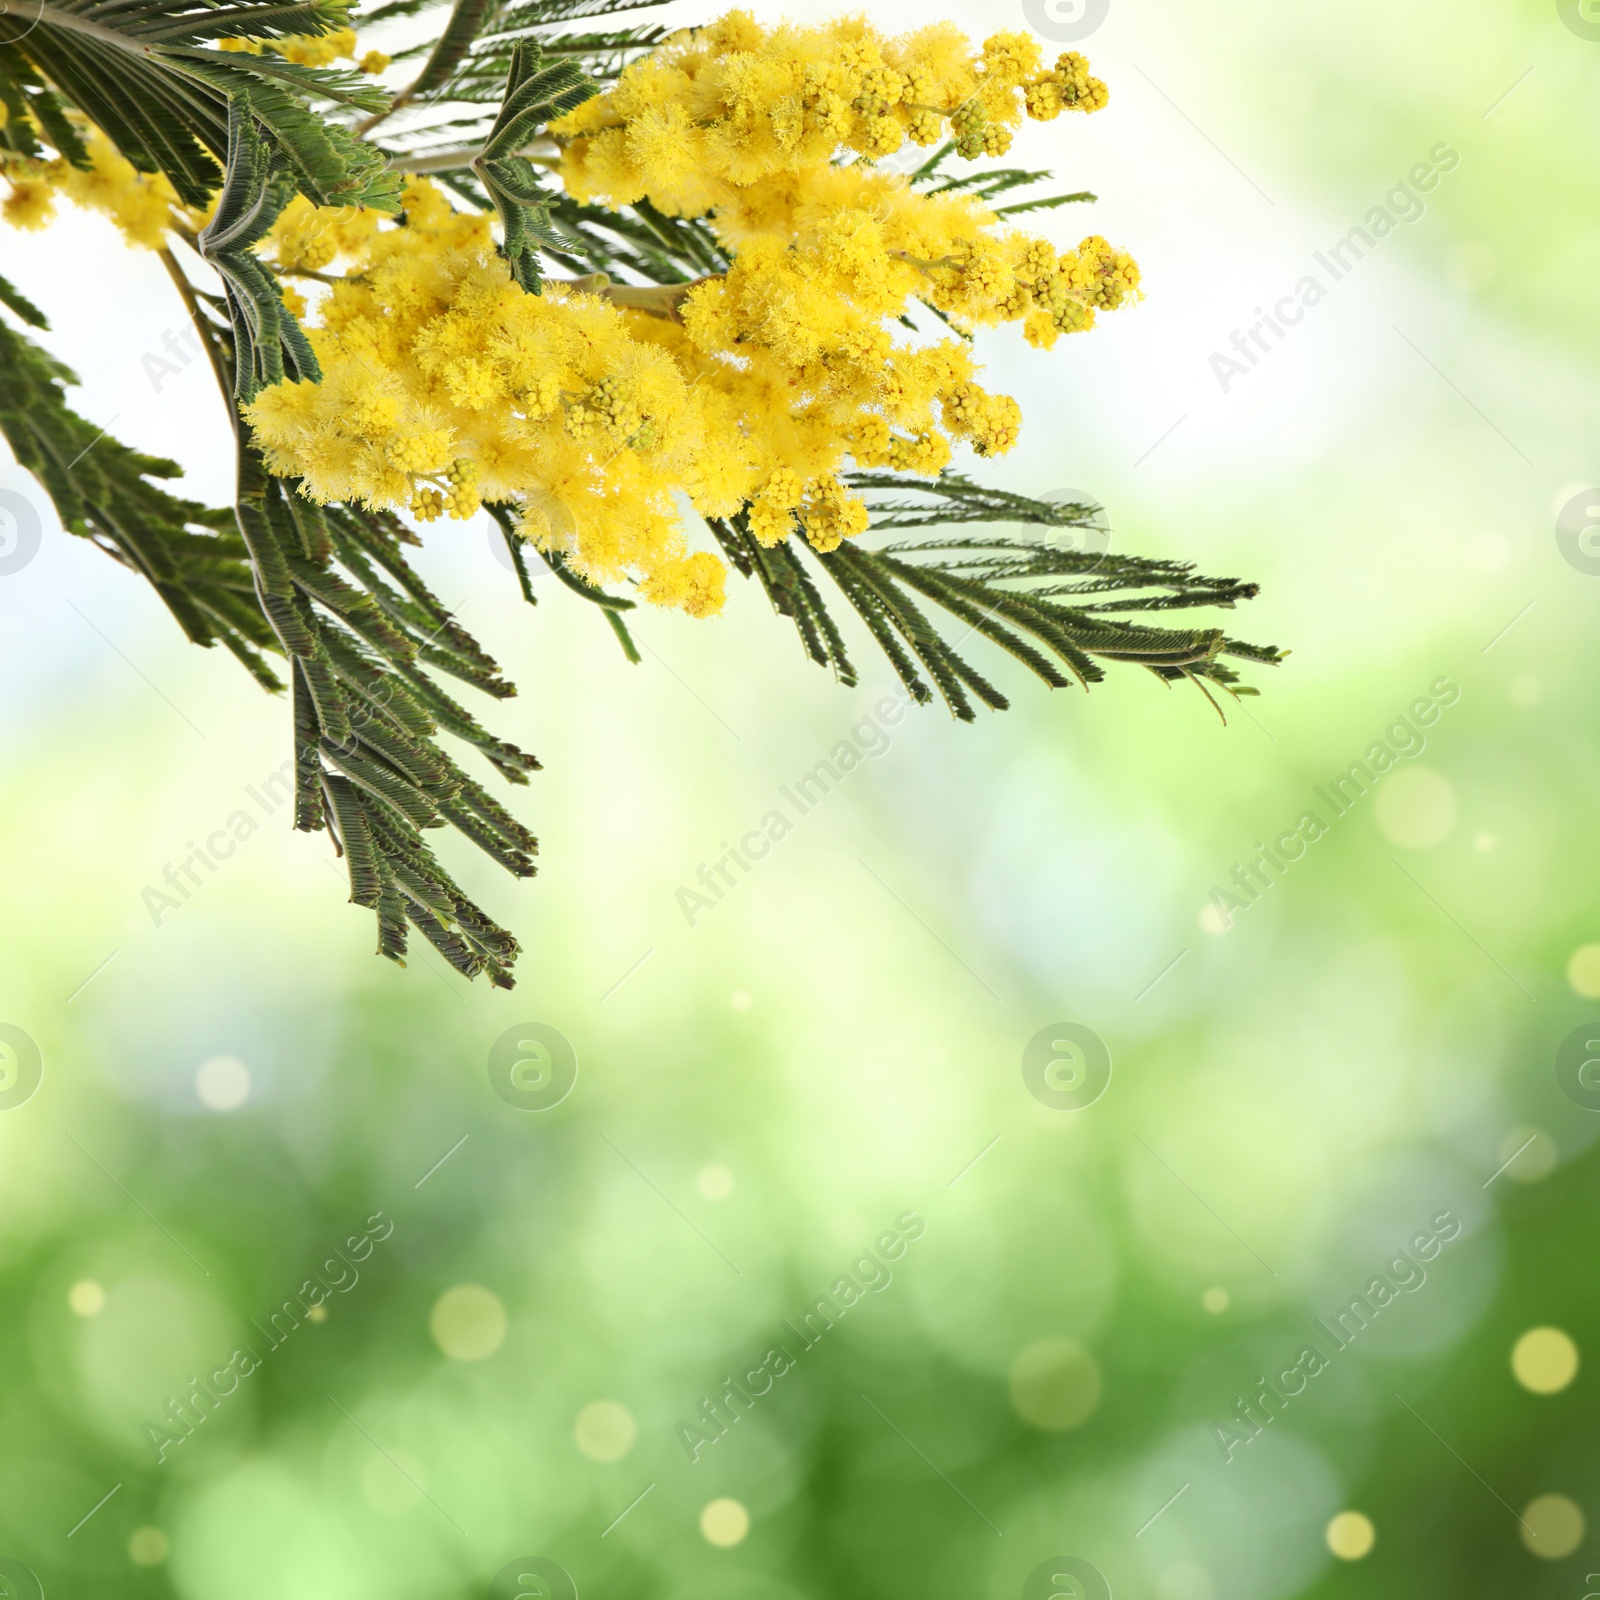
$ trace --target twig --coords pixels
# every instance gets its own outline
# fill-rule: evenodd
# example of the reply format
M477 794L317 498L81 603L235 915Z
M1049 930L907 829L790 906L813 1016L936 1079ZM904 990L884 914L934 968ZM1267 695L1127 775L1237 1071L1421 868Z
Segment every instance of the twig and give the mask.
M193 325L204 347L231 423L237 436L238 422L233 393L233 379L217 342L218 331L203 313L195 289L169 249L163 246L156 252L183 300Z
M633 285L613 283L605 272L596 272L569 279L545 279L550 286L564 288L577 292L594 294L620 307L637 310L675 322L681 322L679 306L688 293L699 285L713 280L713 275L704 276L687 282L661 285Z
M422 174L471 167L481 154L481 149L464 146L414 155L390 154L389 170L403 173ZM539 139L515 153L534 164L553 170L558 170L562 162L559 149L552 140Z

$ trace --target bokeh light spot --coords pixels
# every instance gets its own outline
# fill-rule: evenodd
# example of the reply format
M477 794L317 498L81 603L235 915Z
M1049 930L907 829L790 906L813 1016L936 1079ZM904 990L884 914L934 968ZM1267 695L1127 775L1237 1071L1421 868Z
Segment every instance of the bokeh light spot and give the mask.
M1492 530L1481 530L1466 543L1465 550L1467 563L1473 570L1487 574L1500 571L1507 565L1511 552L1511 544L1500 534Z
M250 1094L251 1078L248 1067L235 1056L218 1054L201 1063L195 1078L196 1093L202 1104L212 1111L228 1111L239 1108Z
M1511 1366L1517 1381L1526 1389L1536 1394L1546 1395L1558 1393L1569 1386L1577 1374L1580 1362L1578 1347L1570 1336L1558 1328L1546 1326L1530 1329L1518 1339L1512 1351Z
M1527 1548L1542 1559L1552 1560L1564 1559L1575 1551L1584 1538L1585 1522L1580 1508L1568 1497L1556 1493L1538 1497L1528 1504L1521 1516L1521 1535Z
M1344 1511L1333 1517L1328 1524L1325 1533L1326 1542L1333 1555L1341 1560L1352 1561L1363 1559L1373 1548L1376 1536L1374 1524L1365 1514L1355 1511Z
M749 1513L739 1501L729 1498L719 1498L707 1504L701 1514L699 1521L701 1532L708 1542L720 1548L728 1548L739 1544L747 1536L750 1525Z
M1210 1572L1195 1562L1183 1561L1163 1570L1156 1583L1156 1600L1215 1600L1216 1590Z
M1558 1150L1554 1139L1543 1129L1530 1125L1512 1129L1500 1142L1499 1156L1505 1176L1519 1183L1533 1183L1541 1181L1553 1171L1557 1163Z
M1498 258L1493 248L1478 240L1466 240L1453 245L1447 253L1446 262L1447 274L1453 287L1463 294L1476 294L1491 285L1498 274Z
M754 1000L748 991L741 989L733 992L729 998L730 1007L736 1012L742 1013L750 1011Z
M1075 1342L1060 1338L1048 1338L1029 1345L1015 1358L1010 1375L1010 1393L1013 1406L1025 1422L1044 1431L1064 1431L1080 1425L1096 1408L1103 1388L1099 1369L1091 1354Z
M507 1333L508 1321L504 1305L492 1291L477 1285L460 1285L447 1290L434 1305L429 1320L430 1331L435 1343L446 1356L458 1361L473 1361L487 1358L499 1348Z
M726 1166L719 1164L710 1164L701 1169L696 1178L696 1188L701 1197L709 1201L718 1202L725 1200L732 1194L735 1183L733 1175Z
M1600 944L1592 943L1581 946L1572 953L1567 965L1567 977L1570 985L1576 993L1585 998L1592 999L1600 998Z
M1432 847L1447 837L1454 825L1458 808L1454 788L1446 778L1432 769L1413 765L1403 768L1385 780L1377 793L1375 813L1379 829L1389 841L1403 848L1419 850Z
M135 1529L129 1538L128 1547L129 1557L134 1564L143 1567L153 1567L162 1564L169 1554L170 1544L167 1534L158 1527L146 1525Z
M1278 75L1271 87L1271 95L1276 106L1287 115L1307 115L1315 107L1317 95L1315 81L1302 70L1291 70Z
M96 1315L104 1308L106 1297L103 1287L96 1281L85 1279L74 1283L69 1290L67 1298L70 1309L80 1317L91 1317Z
M381 1513L393 1516L409 1513L422 1503L424 1496L424 1481L422 1465L415 1458L402 1451L392 1451L388 1453L373 1452L367 1459L363 1467L361 1479L363 1494L369 1505Z
M1226 1312L1231 1304L1231 1297L1226 1289L1220 1286L1211 1286L1204 1290L1201 1296L1201 1303L1204 1310L1213 1315L1220 1315Z
M580 1452L591 1460L608 1463L620 1460L633 1448L637 1435L637 1426L631 1411L619 1402L600 1399L584 1407L577 1416L574 1428L575 1441Z

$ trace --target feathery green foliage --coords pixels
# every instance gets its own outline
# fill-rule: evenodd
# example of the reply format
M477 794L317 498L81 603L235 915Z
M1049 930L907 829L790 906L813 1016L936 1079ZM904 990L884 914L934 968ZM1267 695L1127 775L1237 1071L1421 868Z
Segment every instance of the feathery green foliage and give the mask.
M407 566L401 546L416 539L393 516L340 506L323 510L264 469L254 451L243 450L236 514L257 575L261 605L290 664L295 743L296 825L307 832L327 827L347 865L353 902L376 911L381 952L398 960L407 951L407 923L416 927L458 971L506 986L520 947L441 869L422 833L449 823L518 877L533 875L537 840L433 741L442 729L471 744L509 781L523 784L539 764L533 756L491 736L422 670L425 662L500 699L516 693L497 667Z
M0 276L0 303L26 324L38 329L48 331L49 323L44 313L6 279Z
M1256 585L1197 575L1189 564L1110 554L1084 535L1100 532L1097 506L1041 501L973 483L948 471L935 481L877 473L848 473L850 486L869 492L874 531L968 523L1032 525L1058 530L1057 543L996 534L872 547L855 540L826 555L811 554L867 628L917 703L930 701L933 692L916 668L920 661L954 716L973 721L972 695L992 709L1006 709L1010 702L969 663L960 647L976 634L1019 660L1053 689L1104 681L1103 660L1140 664L1165 681L1209 681L1237 695L1254 693L1221 658L1226 656L1274 665L1280 652L1234 640L1219 629L1170 629L1124 620L1124 615L1204 606L1229 608L1256 595ZM711 524L727 558L743 575L759 579L777 611L793 620L807 654L849 686L858 676L817 585L792 542L770 550L753 539L742 516ZM954 643L916 600L918 594L964 626Z
M553 148L541 132L666 34L644 23L581 31L571 25L646 8L613 0L456 0L436 35L398 57L421 62L414 79L392 97L351 75L296 65L273 53L220 52L215 41L325 34L349 21L336 0L40 0L36 19L0 13L0 146L85 162L74 113L98 125L140 170L165 173L187 205L217 204L195 246L222 292L193 285L169 252L162 252L220 377L240 404L282 377L318 381L318 362L257 245L296 191L318 205L358 204L394 211L404 172L429 172L469 206L498 215L502 251L522 288L537 294L549 269L622 285L677 285L726 271L729 263L706 217L667 217L644 200L615 212L576 201L540 178ZM106 439L61 398L68 372L0 318L0 431L49 492L63 521L145 576L196 643L227 645L263 685L280 687L266 653L286 660L295 752L297 826L328 831L349 872L351 900L377 914L380 952L399 961L415 928L462 973L509 986L518 943L466 895L432 853L425 832L451 825L518 877L533 873L534 838L437 743L442 732L473 746L507 781L525 783L538 761L490 734L435 683L431 668L502 699L516 691L427 589L405 559L416 538L396 517L349 505L316 507L239 440L238 501L230 512L179 500L149 481L179 470ZM1188 565L1094 549L1097 507L1029 499L947 472L935 482L880 472L847 475L870 502L874 533L968 526L946 539L873 544L869 535L821 556L794 540L768 548L753 538L743 514L710 525L726 557L795 626L806 655L849 685L859 676L833 605L842 600L919 703L938 697L962 721L1009 701L968 656L980 639L1055 688L1094 685L1115 662L1139 665L1160 679L1248 695L1230 661L1274 664L1281 656L1210 626L1172 626L1166 612L1232 607L1256 594L1254 585L1199 575ZM1003 215L1093 200L1086 191L995 203L1050 175L1011 167L949 175L947 143L908 175L914 187L972 196ZM626 615L636 602L598 589L549 555L560 588L595 606L637 664ZM512 507L491 504L525 600L536 599ZM437 0L394 0L363 17L364 26L417 15ZM0 305L37 328L44 315L2 279Z
M242 404L253 398L260 388L291 376L314 381L321 376L315 354L294 316L286 309L276 275L251 251L273 224L290 195L286 185L274 177L271 150L260 134L248 101L235 101L229 107L229 148L225 174L214 216L198 238L198 250L222 280L231 322L235 357L234 397Z
M248 553L229 510L209 508L172 495L150 479L169 480L182 475L177 464L132 451L66 405L64 387L77 381L70 371L0 317L0 429L18 462L33 473L45 488L65 529L91 540L150 583L192 642L209 647L221 642L267 689L282 687L263 653L273 648L273 636L257 603Z
M31 110L60 154L81 166L87 158L62 110L64 100L103 130L122 154L142 171L163 173L186 203L204 208L228 158L230 105L248 101L267 141L309 199L324 205L359 204L395 210L400 186L379 152L359 142L338 120L311 109L308 99L375 112L388 103L383 91L355 74L297 66L273 54L227 53L208 47L222 37L273 39L293 35L319 35L347 25L347 14L334 0L282 4L275 0L241 0L219 5L200 0L50 0L40 0L31 15L21 6L0 12L0 95L11 114L3 134L11 148L35 154L37 145L24 112Z
M573 109L597 92L578 64L563 59L545 66L537 40L518 43L512 51L501 108L472 164L500 218L503 232L501 247L520 286L537 294L542 283L537 259L541 248L562 243L550 227L549 200L531 163L519 152L547 123Z

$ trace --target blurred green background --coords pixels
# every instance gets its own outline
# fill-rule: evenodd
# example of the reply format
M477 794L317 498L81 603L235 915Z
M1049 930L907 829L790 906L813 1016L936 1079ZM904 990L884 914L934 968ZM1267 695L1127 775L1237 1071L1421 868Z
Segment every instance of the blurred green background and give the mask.
M287 716L222 656L189 650L145 588L52 526L35 561L1 580L0 1021L38 1042L43 1083L0 1117L0 1555L37 1573L46 1591L248 1600L483 1596L556 1595L655 1597L1099 1596L1188 1600L1437 1594L1572 1596L1600 1588L1596 1246L1600 1116L1559 1091L1555 1054L1600 998L1595 718L1600 580L1557 548L1557 509L1600 479L1600 46L1587 14L1546 1L1179 8L1116 0L1083 48L1113 91L1106 114L1027 129L1014 154L1102 197L1093 210L1040 223L1063 245L1094 228L1139 256L1149 300L1045 357L1005 330L981 350L1028 418L1017 453L982 470L1020 491L1087 490L1106 504L1119 548L1262 580L1236 631L1294 652L1223 725L1201 698L1125 672L1085 701L993 666L1017 706L970 729L917 713L693 928L675 896L889 692L886 667L848 693L815 671L750 589L716 623L645 617L646 664L630 669L596 616L545 586L529 612L480 524L431 528L425 570L524 690L489 720L546 763L517 805L543 837L541 876L515 887L459 849L451 859L529 949L513 994L468 987L426 950L392 970L315 842L271 818L158 927L144 895L288 756ZM48 233L0 240L7 275L50 311L87 415L189 466L195 493L227 494L224 417L200 364L154 388L140 360L182 316L159 269L92 218L69 214ZM1407 759L1226 928L1210 897L1442 676L1460 690ZM1256 368L1223 391L1209 363L1443 140L1460 163ZM1023 1083L1024 1046L1061 1022L1092 1029L1114 1058L1110 1087L1085 1110L1051 1109ZM490 1046L530 1023L559 1029L578 1054L577 1085L554 1109L519 1110L490 1086ZM1445 1210L1461 1229L1343 1352L1315 1330ZM812 1350L784 1329L908 1211L924 1229ZM798 1358L770 1393L691 1463L679 1427L781 1343ZM1226 1461L1216 1430L1313 1342L1333 1359L1280 1416ZM159 1463L150 1425L244 1344L262 1363ZM315 1272L344 1284L271 1350L267 1318ZM1029 25L1020 6L946 5L972 34ZM349 1267L322 1263L380 1209L394 1230ZM903 2L872 13L893 28L927 18ZM0 485L44 500L10 462Z

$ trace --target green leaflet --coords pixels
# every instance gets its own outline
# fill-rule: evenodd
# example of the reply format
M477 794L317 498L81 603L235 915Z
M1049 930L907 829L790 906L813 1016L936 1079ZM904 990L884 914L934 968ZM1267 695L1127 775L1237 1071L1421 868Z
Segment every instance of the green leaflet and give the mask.
M350 507L318 507L300 497L294 485L267 473L253 450L242 451L237 515L278 645L290 660L295 741L296 825L305 831L327 830L347 863L352 901L377 912L380 953L403 963L410 926L420 931L457 971L510 988L519 943L472 900L440 863L423 835L429 829L451 825L516 876L533 875L537 840L443 750L434 737L443 730L475 746L505 778L524 784L538 760L488 733L423 670L424 662L500 698L515 693L492 661L410 570L400 547L411 537L395 518Z
M472 166L499 215L503 230L502 249L518 282L529 292L538 293L542 282L538 262L540 249L568 244L552 227L548 201L532 165L517 153L549 122L575 108L598 91L576 63L565 60L544 66L537 41L519 43L513 50L507 76L504 102Z
M85 157L73 131L57 113L56 93L86 115L138 169L163 172L185 203L204 208L228 158L228 106L251 95L269 145L304 193L319 204L366 204L395 210L398 186L378 153L360 144L345 128L306 107L306 96L375 112L388 102L382 90L352 74L297 66L273 54L226 53L203 47L227 35L271 39L293 34L318 35L346 25L345 10L318 0L283 5L274 0L239 0L221 7L202 0L173 0L131 5L122 0L40 0L39 5L0 11L0 100L8 106L10 147L32 155L23 102L64 157L81 165Z
M798 535L775 549L760 546L741 516L710 524L725 554L742 575L760 580L777 612L793 621L807 655L850 685L858 675L806 562L816 561L883 651L907 690L920 705L937 692L957 719L973 720L975 699L995 710L1007 709L1009 700L973 667L963 646L976 636L1002 648L1052 688L1103 682L1109 661L1141 665L1163 680L1213 684L1233 695L1255 694L1223 657L1270 665L1282 660L1281 652L1234 639L1218 628L1167 628L1128 615L1202 607L1231 607L1256 595L1256 585L1198 575L1190 565L989 534L871 548L855 540L824 556L807 551ZM1072 530L1092 526L1092 507L1045 502L976 484L949 471L935 481L877 473L846 474L850 486L867 492L875 532L967 522L1028 524ZM953 642L950 624L936 622L921 602L930 601L961 627Z
M47 332L49 325L44 313L4 278L0 276L0 302L26 324Z
M132 451L66 406L63 385L74 380L69 372L38 346L0 320L0 429L19 463L33 473L48 492L64 528L90 540L150 583L192 642L208 647L221 644L233 653L265 688L282 687L263 653L273 648L273 636L256 602L250 562L230 512L174 497L152 480L177 478L182 470L172 463Z
M257 127L253 96L229 102L229 159L213 219L199 237L199 252L217 271L223 282L232 326L235 355L234 396L242 406L263 388L286 378L318 380L321 371L308 340L285 304L275 274L252 252L290 198L290 188L275 178L273 152Z
M436 37L413 50L419 73L394 99L354 75L213 48L220 38L319 34L348 20L332 0L46 0L24 38L21 9L0 16L0 145L21 154L86 159L67 110L80 109L142 170L164 172L189 204L218 203L197 245L223 291L188 295L207 348L241 403L282 378L319 381L317 360L257 246L294 192L320 204L396 209L404 170L429 171L467 204L498 214L503 254L523 289L538 293L548 267L635 284L682 284L728 268L712 219L667 217L644 201L614 213L546 187L547 127L665 35L656 25L557 31L564 25L642 8L606 0L456 0ZM310 503L241 443L236 508L220 511L175 498L154 482L178 470L107 439L63 404L68 372L0 317L0 431L49 491L65 524L146 577L196 643L226 645L265 686L288 688L295 755L295 823L329 833L348 870L351 900L376 914L379 953L400 961L418 931L457 971L509 987L519 944L466 894L431 849L432 830L453 828L517 877L534 872L535 838L443 748L443 733L470 745L505 780L524 785L538 761L487 731L439 682L442 673L500 699L515 693L493 661L427 589L405 558L416 537L392 514ZM846 475L869 500L873 533L955 530L882 544L861 539L819 556L798 536L769 549L752 538L743 514L709 525L726 558L793 624L807 657L853 685L859 676L836 606L851 613L919 704L939 697L959 720L1008 705L1007 695L972 658L980 639L1053 688L1092 687L1120 662L1165 680L1246 695L1233 663L1276 664L1281 653L1167 613L1232 607L1255 596L1255 585L1197 574L1189 564L1086 549L1060 534L1092 525L1093 507L1037 501L948 472L933 482L881 472ZM925 191L967 195L1003 215L1093 200L1089 193L1011 199L1049 174L1001 167L950 174L948 144L930 154L907 180ZM551 592L577 595L603 615L631 661L639 662L626 615L636 602L592 586L553 553ZM524 598L537 599L511 505L491 505ZM0 305L37 328L43 313L1 279ZM362 22L415 15L435 0L392 0ZM284 686L266 656L285 657Z

